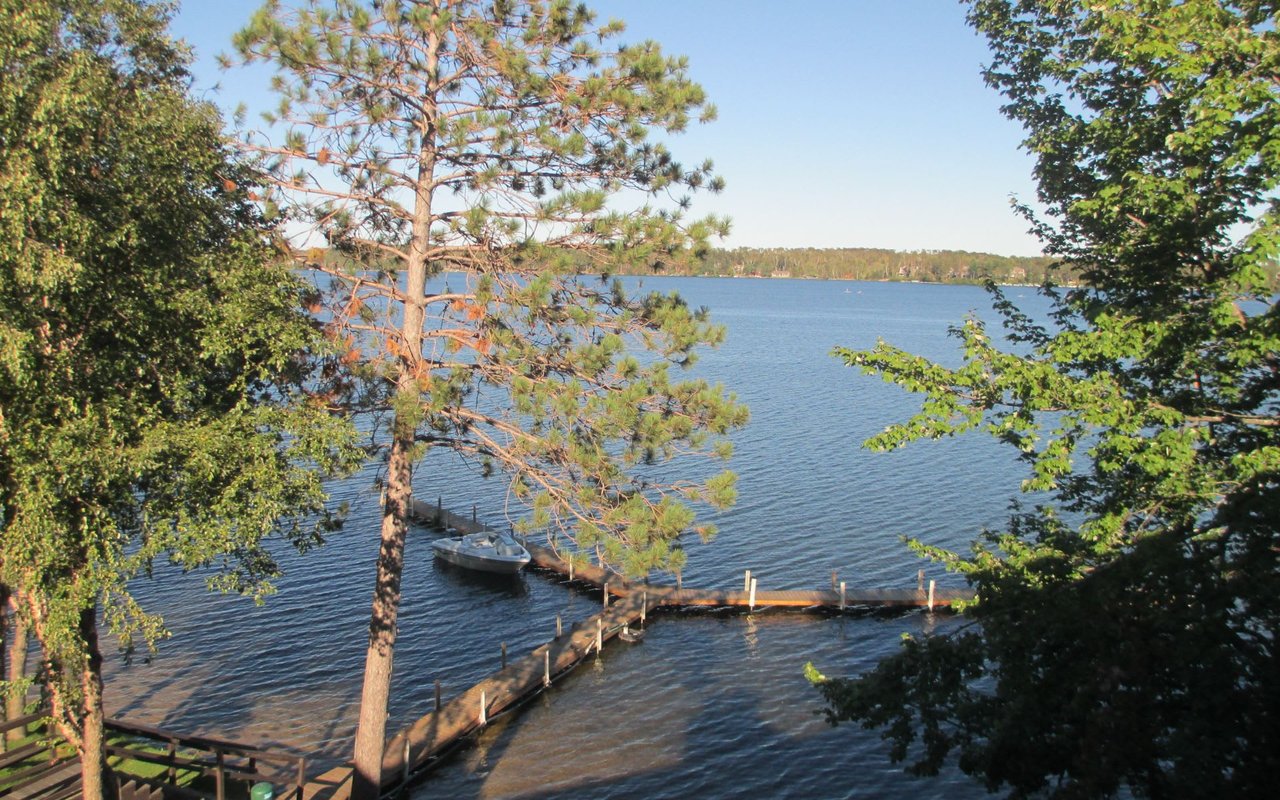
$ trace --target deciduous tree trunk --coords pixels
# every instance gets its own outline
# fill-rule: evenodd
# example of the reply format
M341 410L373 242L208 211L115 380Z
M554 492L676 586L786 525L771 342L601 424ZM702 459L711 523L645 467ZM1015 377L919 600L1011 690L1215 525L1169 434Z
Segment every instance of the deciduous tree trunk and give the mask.
M83 712L79 754L81 759L82 797L86 800L103 800L104 795L106 771L104 741L103 686L101 676L102 661L97 632L96 607L81 611L80 631L86 646L87 659L82 669L81 680Z
M0 662L7 662L6 671L0 678L10 681L10 687L4 697L4 711L5 719L14 719L21 716L25 709L25 693L23 686L26 676L26 663L28 655L29 639L28 627L19 614L15 598L5 590L5 599L0 604L0 619L8 615L4 641L4 651L0 653ZM7 732L5 738L9 744L15 743L23 737L23 731L16 729Z

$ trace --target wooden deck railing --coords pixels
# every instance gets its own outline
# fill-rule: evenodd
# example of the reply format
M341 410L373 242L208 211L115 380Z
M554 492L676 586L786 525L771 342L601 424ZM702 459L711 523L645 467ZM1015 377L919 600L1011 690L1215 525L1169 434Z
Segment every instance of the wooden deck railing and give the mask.
M282 799L301 798L306 779L306 758L296 754L260 749L243 744L205 737L186 735L117 720L108 720L106 724L108 731L130 737L138 744L164 747L163 753L135 747L115 745L107 747L108 754L167 767L166 783L175 784L179 770L193 770L205 776L213 776L216 800L225 800L228 780L250 784L267 782L288 787L285 792L276 796Z
M259 782L268 782L286 789L275 797L281 800L301 799L307 778L305 757L291 753L262 749L239 743L205 737L187 735L118 720L107 720L105 725L108 736L107 755L165 767L164 775L157 782L176 787L179 774L185 772L212 779L215 800L226 800L229 783L240 783L247 788L235 795L249 795L247 787ZM12 729L32 730L29 740L0 754L0 797L23 797L38 793L43 798L69 798L80 794L78 758L61 739L47 730L47 713L37 713L0 723L0 736ZM122 782L133 778L126 770L116 769L117 776ZM152 778L143 782L155 784L158 779Z

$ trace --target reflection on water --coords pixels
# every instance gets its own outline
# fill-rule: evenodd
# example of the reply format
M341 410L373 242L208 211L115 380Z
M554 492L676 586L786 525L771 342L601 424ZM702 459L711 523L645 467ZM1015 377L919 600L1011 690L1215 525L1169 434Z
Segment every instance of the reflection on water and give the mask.
M695 371L731 387L752 409L752 423L735 437L740 503L714 519L722 532L711 545L687 542L686 586L737 588L750 568L762 589L825 588L834 569L849 586L915 587L919 564L898 540L904 534L959 548L984 526L999 524L1020 476L1011 457L980 437L964 437L879 455L860 450L859 442L913 409L898 390L840 365L827 355L834 345L869 347L878 336L931 357L956 360L945 328L987 304L981 291L967 287L862 283L860 294L844 294L845 284L816 281L649 280L645 289L674 287L729 327L728 342L704 357ZM914 782L888 763L879 735L848 726L832 729L818 715L819 697L803 680L800 667L810 658L829 674L856 673L896 648L899 635L954 624L942 616L860 617L662 612L653 616L640 645L616 643L518 714L506 717L420 787L417 797L537 798L589 792L594 797L709 797L979 796L980 787L952 778L939 782ZM319 768L347 758L356 720L380 512L368 473L334 486L335 498L352 503L350 523L325 548L301 558L286 554L280 593L261 608L238 598L209 596L194 577L168 573L138 587L144 603L163 611L174 634L151 663L112 659L106 668L108 713L134 722L300 750ZM557 613L569 624L596 611L599 601L536 573L495 580L435 562L427 543L439 533L414 528L408 542L389 728L398 729L432 708L437 679L447 700L498 667L503 643L514 658L554 636ZM419 495L462 510L476 503L484 520L505 527L506 486L434 453L414 473ZM929 577L957 585L934 567Z

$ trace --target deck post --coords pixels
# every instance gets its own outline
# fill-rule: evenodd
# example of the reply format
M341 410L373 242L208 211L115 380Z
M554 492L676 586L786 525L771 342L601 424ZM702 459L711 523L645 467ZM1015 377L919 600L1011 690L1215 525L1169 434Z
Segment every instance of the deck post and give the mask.
M846 582L841 580L839 584L840 600L839 607L842 612L845 609L846 603Z
M744 587L743 591L749 591L751 580L751 570L747 569L744 573Z
M609 607L609 581L605 580L603 584L603 608L606 609Z
M487 700L486 691L482 690L481 694L479 718L479 722L482 726L487 724Z
M597 617L596 653L598 658L602 649L603 639L603 620L601 617Z
M543 683L544 687L551 687L550 662L550 648L548 647L544 652L544 670Z
M571 554L569 562L569 570L568 574L570 583L574 580L574 564Z
M171 785L176 785L177 766L175 762L178 743L177 739L170 737L168 740L167 755L168 759L167 782Z
M750 582L749 597L749 607L751 611L754 611L756 601L757 579L753 577Z
M642 591L642 605L640 617L641 624L643 628L646 617L647 607L647 589Z
M215 794L216 800L225 800L225 754L221 748L215 748L215 762L216 766L215 777Z
M929 611L932 611L934 606L935 588L936 580L930 580L929 582L927 603Z

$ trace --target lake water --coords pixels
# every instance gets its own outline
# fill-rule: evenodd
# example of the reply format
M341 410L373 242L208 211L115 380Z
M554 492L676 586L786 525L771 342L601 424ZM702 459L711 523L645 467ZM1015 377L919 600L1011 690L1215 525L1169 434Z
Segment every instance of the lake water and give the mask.
M971 311L991 318L986 293L975 287L784 280L647 278L644 289L675 289L728 327L728 342L703 354L696 373L724 383L752 408L752 422L735 436L740 501L715 519L721 530L714 543L689 545L685 585L736 588L749 568L766 589L827 587L833 570L851 586L914 587L921 565L943 586L962 583L907 553L901 535L962 549L984 526L1000 525L1022 474L1009 452L980 435L914 445L891 455L863 451L859 442L915 409L913 397L830 358L832 346L870 347L878 337L923 355L955 363L958 348L944 332ZM818 715L821 700L800 673L808 659L829 675L860 672L895 650L901 634L955 626L953 618L916 613L888 616L810 616L797 613L663 613L652 618L643 644L615 644L517 714L507 716L417 788L413 796L462 798L639 797L979 797L985 793L962 775L921 782L890 764L878 733L846 725L832 729ZM334 495L353 505L347 528L320 551L287 559L279 593L260 608L242 599L207 595L194 577L167 575L138 588L145 603L164 614L174 635L151 662L110 659L106 669L108 714L135 722L299 750L321 767L347 759L356 720L378 529L379 507L366 474L335 486ZM430 557L431 530L414 529L408 542L389 731L396 730L430 709L437 679L448 698L498 667L502 642L516 655L551 638L557 613L569 621L594 613L598 601L534 573L496 582L442 565ZM476 467L433 458L415 473L418 495L459 511L476 506L482 519L506 526L505 483L481 478ZM1030 309L1044 309L1031 290L1013 290Z

